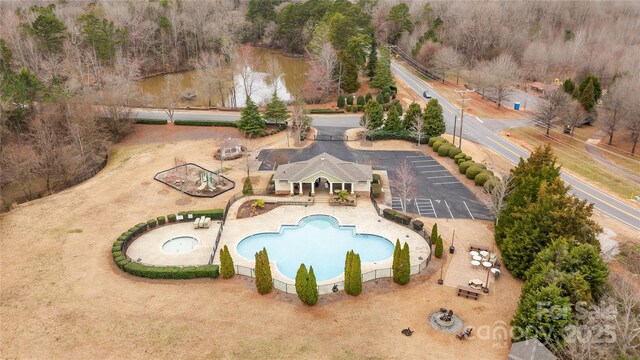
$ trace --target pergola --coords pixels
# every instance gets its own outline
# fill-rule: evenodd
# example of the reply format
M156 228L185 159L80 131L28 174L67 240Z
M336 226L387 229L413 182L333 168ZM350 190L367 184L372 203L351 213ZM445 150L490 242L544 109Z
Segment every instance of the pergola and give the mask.
M315 181L322 178L326 179L329 185L329 192L333 193L335 187L339 187L340 190L346 190L348 185L350 188L350 193L361 192L369 193L372 179L372 166L343 161L327 153L323 153L308 160L294 163L285 164L278 166L274 175L273 179L275 183L275 190L277 194L294 194L294 187L297 185L301 193L304 184L309 184L311 189L311 196L315 195Z

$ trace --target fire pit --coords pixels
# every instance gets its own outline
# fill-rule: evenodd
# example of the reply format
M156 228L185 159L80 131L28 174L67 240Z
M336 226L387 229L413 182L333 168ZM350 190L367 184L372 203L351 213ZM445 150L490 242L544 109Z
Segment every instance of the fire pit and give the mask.
M452 310L448 310L443 308L439 309L441 310L430 315L429 320L430 325L434 328L440 331L444 332L451 333L455 332L459 330L463 327L463 322L458 316L454 314Z

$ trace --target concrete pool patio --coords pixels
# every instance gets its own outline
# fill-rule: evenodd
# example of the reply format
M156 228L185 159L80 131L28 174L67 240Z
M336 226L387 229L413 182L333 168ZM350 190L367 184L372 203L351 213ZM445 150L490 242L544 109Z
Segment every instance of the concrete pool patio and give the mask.
M401 243L407 242L409 246L412 266L416 266L428 259L430 254L430 249L426 240L413 230L385 219L377 215L372 203L367 199L361 199L356 207L342 206L331 206L327 203L316 203L307 206L299 205L282 205L264 214L250 218L236 219L235 216L240 206L247 201L254 201L258 199L268 200L268 197L252 196L235 202L229 209L229 215L225 223L220 242L219 249L226 245L229 250L235 265L251 268L255 267L254 260L245 258L238 253L237 246L244 238L253 234L269 232L279 232L282 225L297 225L302 218L312 215L328 215L337 219L340 226L355 226L356 233L364 233L378 235L388 239L394 244L396 239L400 239ZM362 274L375 270L390 269L392 265L392 256L384 260L373 263L362 262ZM279 271L276 262L271 259L271 267L273 278L288 284L293 284L295 280L287 277ZM345 276L342 274L337 277L320 282L317 285L325 285L343 281ZM213 264L220 264L219 250L217 251Z
M140 258L140 263L151 265L167 265L178 266L201 265L208 263L218 230L220 226L220 222L216 220L212 220L210 228L193 229L193 220L181 223L174 223L158 227L150 230L134 240L127 250L126 254L134 261ZM196 238L199 244L194 250L183 254L171 254L163 251L162 247L168 241L179 236L190 236Z

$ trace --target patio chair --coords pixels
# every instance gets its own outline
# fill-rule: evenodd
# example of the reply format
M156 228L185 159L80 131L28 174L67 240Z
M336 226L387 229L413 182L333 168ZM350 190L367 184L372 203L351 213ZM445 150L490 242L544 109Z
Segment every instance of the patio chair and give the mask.
M196 219L193 224L193 228L196 229L198 229L200 225L200 218L196 218Z

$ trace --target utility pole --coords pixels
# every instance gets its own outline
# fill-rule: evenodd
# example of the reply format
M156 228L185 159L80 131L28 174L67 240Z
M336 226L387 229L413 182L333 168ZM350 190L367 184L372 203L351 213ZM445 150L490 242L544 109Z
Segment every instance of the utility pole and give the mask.
M453 135L453 139L452 143L455 145L456 133L457 119L457 115L455 115L454 118Z
M461 114L461 120L459 136L459 148L461 149L462 138L463 128L464 112L468 107L466 103L466 101L468 101L472 99L466 97L467 92L473 92L473 90L457 90L455 91L461 98L457 100L460 102Z

